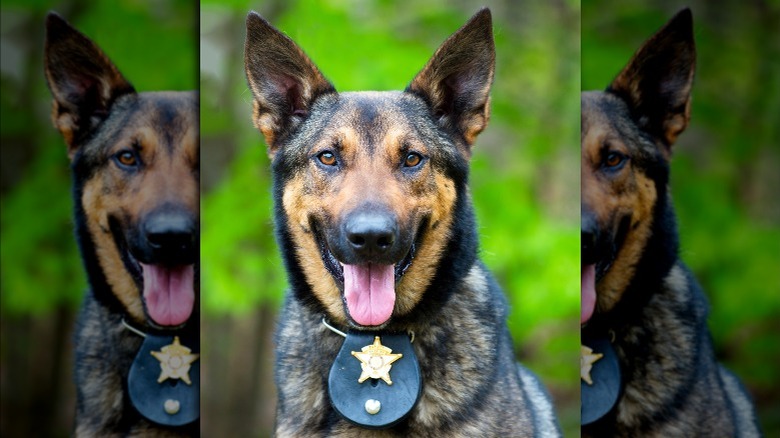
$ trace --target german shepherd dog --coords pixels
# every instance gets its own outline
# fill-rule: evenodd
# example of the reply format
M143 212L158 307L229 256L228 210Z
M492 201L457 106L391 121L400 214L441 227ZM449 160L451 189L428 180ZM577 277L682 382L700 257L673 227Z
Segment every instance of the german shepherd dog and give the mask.
M198 284L199 184L198 96L196 92L160 92L138 93L96 45L55 13L50 13L46 19L45 73L53 98L53 123L65 139L72 170L76 233L90 287L79 316L75 337L75 378L77 386L77 408L75 428L76 436L198 435L198 398L199 288Z
M277 237L291 284L277 326L275 374L278 396L275 431L277 436L559 436L551 404L540 382L527 370L516 364L506 322L507 304L501 290L477 256L477 237L473 209L467 184L468 166L474 141L487 124L495 55L490 11L484 8L446 41L403 92L337 92L302 50L291 40L254 12L248 14L245 59L247 80L254 97L254 123L265 137L272 165Z
M699 285L678 257L678 237L668 184L672 145L689 123L691 94L695 63L692 13L685 8L646 42L604 92L582 93L581 169L582 187L582 338L587 347L582 360L592 366L592 377L583 371L583 436L741 436L750 437L759 435L750 399L735 376L716 363L707 323L708 303Z

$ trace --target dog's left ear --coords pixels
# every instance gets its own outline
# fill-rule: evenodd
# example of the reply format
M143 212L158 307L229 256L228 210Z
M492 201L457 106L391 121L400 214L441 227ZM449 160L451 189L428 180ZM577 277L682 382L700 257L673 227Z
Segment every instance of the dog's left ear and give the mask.
M440 46L424 68L412 81L406 91L419 95L425 99L431 107L435 118L441 126L458 134L463 138L467 147L466 154L470 156L470 148L477 136L487 125L490 113L489 96L494 74L495 62L495 49L492 31L492 20L490 10L486 8L476 13L464 26L451 36Z
M690 117L691 92L695 68L695 46L693 34L692 12L686 8L678 13L662 28L642 45L628 64L606 90L617 95L627 102L636 123L644 130L663 143L667 153L671 151L671 146L688 125Z
M119 96L135 92L133 86L126 80L115 66L96 44L69 24L62 17L51 11L46 18L46 34L44 55L45 74L54 99L52 117L55 124L67 142L69 158L73 158L76 151L86 137L108 116L111 105Z

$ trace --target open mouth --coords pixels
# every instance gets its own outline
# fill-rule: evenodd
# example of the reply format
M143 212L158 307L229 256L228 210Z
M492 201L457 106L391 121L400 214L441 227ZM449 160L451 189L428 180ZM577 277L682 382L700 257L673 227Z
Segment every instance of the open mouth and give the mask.
M398 262L391 265L368 262L364 264L345 264L338 260L329 247L326 240L316 227L313 227L324 265L342 292L348 315L356 324L363 326L380 326L386 323L392 315L396 298L395 287L411 265L419 243L422 232L418 231L405 256ZM419 230L425 229L422 225Z
M116 221L111 221L111 229L122 260L125 267L135 282L138 289L142 291L141 298L148 322L160 328L177 328L187 322L193 312L195 300L194 283L195 272L194 264L165 264L143 263L132 253L121 229Z
M587 323L595 313L597 301L596 285L605 276L612 266L619 251L627 236L631 217L627 216L620 220L613 238L607 238L608 235L603 232L590 234L600 236L596 239L589 240L581 246L581 325Z
M586 323L592 316L594 312L596 303L596 295L595 282L596 284L595 264L586 264L581 266L581 324Z
M595 312L597 300L596 284L603 276L611 263L598 259L604 255L599 244L590 244L582 246L581 253L581 325L587 323L591 318Z

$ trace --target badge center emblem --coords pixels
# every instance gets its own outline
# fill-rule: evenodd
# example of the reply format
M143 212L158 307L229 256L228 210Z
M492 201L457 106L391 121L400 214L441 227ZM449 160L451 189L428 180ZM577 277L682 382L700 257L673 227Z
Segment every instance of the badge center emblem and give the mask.
M391 349L381 344L380 336L376 336L374 340L373 344L362 347L360 352L352 351L350 353L361 362L361 366L362 372L358 380L360 384L369 378L376 379L381 379L389 385L393 385L389 374L393 363L403 357L403 354L393 354Z
M199 354L191 354L191 349L180 344L179 336L175 336L172 344L167 345L161 348L161 351L152 351L151 353L160 363L161 373L158 379L159 384L169 378L183 380L187 385L191 385L191 381L189 375L191 364L198 359Z

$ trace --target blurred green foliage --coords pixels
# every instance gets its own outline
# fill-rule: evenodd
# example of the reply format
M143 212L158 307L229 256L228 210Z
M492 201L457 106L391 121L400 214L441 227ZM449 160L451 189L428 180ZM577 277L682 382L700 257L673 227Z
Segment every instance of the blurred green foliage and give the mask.
M780 404L780 344L776 341L780 326L780 192L780 54L780 5L771 2L762 6L733 1L681 3L631 0L626 2L589 1L582 5L582 89L603 89L622 68L640 44L684 6L692 6L697 52L697 68L694 86L691 124L675 145L672 164L672 194L678 217L681 241L681 257L692 269L707 293L711 304L709 323L719 356L748 384L759 405L764 432L769 436L780 433L780 420L777 415Z

